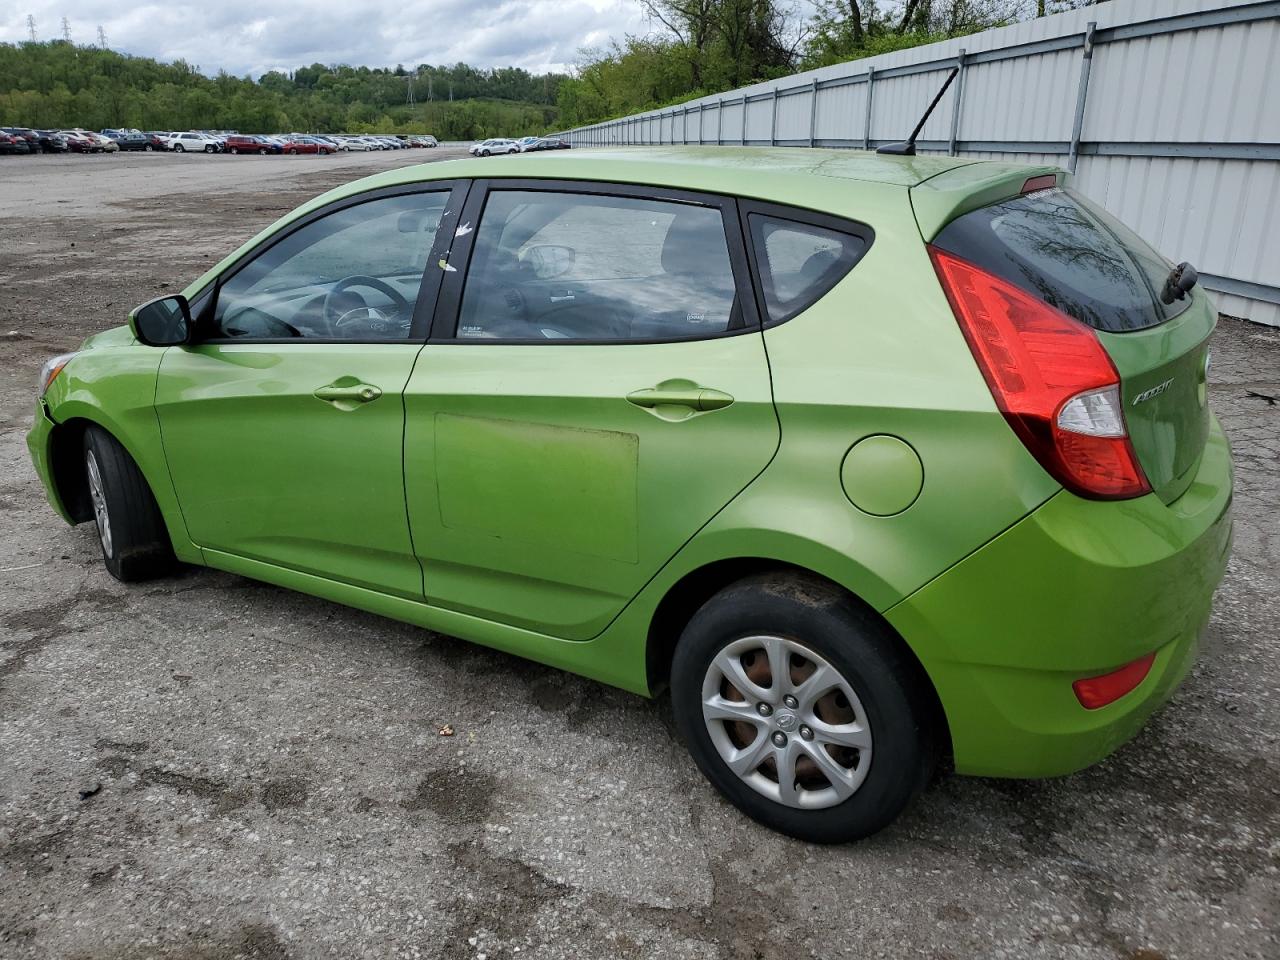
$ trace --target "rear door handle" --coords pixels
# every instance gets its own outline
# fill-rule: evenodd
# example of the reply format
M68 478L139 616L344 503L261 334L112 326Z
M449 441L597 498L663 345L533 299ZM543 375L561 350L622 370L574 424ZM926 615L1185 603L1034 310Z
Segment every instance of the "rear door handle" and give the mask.
M566 292L563 296L549 295L549 301L552 303L558 303L576 300L575 295L571 292Z
M730 405L734 399L731 395L718 390L696 386L661 386L642 389L628 394L626 399L634 405L651 409L662 406L682 406L698 412L721 409Z

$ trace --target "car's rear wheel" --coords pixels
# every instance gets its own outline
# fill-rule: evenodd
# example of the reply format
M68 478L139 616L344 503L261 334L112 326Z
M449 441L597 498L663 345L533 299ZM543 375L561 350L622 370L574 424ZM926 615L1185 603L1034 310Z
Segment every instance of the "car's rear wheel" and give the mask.
M84 460L88 490L105 565L111 575L124 582L144 580L167 574L175 568L176 562L163 518L147 483L133 459L114 437L97 427L89 427L84 434Z
M181 153L185 152L185 147L181 144L177 144L173 146L173 151Z
M287 152L291 155L297 155L299 151L295 148L292 148Z
M237 147L231 147L230 149L229 147L229 152L234 155L238 154L239 150Z
M481 151L481 156L484 157L489 157L491 152L487 149Z
M153 152L153 146L148 143L143 147L144 151L149 152Z
M783 833L810 842L845 842L867 836L890 824L923 789L936 761L932 704L917 666L876 616L831 584L788 573L751 577L721 590L694 615L680 637L672 663L671 693L676 721L700 770L732 803L755 820Z

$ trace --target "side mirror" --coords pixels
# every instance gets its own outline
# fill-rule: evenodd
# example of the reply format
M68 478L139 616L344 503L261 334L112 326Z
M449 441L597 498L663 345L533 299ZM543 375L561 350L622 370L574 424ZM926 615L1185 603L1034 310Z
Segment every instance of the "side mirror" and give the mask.
M183 295L171 295L148 302L136 308L129 316L129 325L136 338L144 344L151 346L166 347L189 343L193 327L188 300Z
M576 263L576 253L573 248L561 245L538 245L528 248L519 259L532 267L536 278L540 280L551 280L566 275Z

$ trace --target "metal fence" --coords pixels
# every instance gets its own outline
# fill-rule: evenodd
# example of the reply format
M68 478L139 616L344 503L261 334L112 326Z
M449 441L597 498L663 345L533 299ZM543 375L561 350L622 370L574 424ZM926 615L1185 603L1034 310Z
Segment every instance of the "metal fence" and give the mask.
M727 144L871 149L906 137L952 66L961 71L920 135L919 152L1064 166L1075 175L1075 187L1104 205L1174 260L1192 261L1223 313L1280 326L1280 1L1117 0L937 44L811 71L692 102L565 132L574 145Z

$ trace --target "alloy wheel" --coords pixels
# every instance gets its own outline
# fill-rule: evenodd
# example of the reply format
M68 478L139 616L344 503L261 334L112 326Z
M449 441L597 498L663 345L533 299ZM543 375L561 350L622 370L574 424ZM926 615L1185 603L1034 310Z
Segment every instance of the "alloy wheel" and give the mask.
M872 756L872 735L866 712L851 683L825 658L797 641L773 635L757 635L734 640L719 651L708 666L702 686L702 712L709 738L727 767L756 792L786 806L803 809L823 809L843 802L859 789L868 774Z
M113 556L113 541L110 520L101 475L95 454L91 450L86 453L86 466L91 502L96 525L104 553L108 557Z

